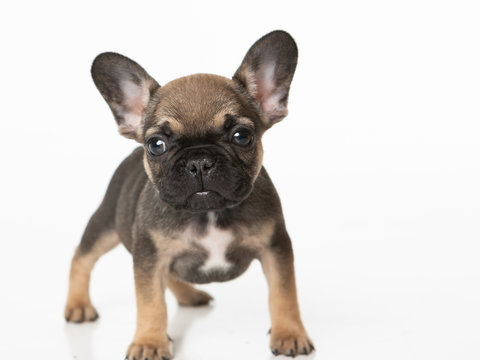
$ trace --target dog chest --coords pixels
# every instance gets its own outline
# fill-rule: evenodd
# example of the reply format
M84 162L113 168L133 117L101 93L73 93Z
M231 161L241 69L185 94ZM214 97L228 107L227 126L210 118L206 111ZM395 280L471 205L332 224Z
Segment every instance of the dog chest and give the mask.
M185 240L188 244L184 250L173 259L170 268L172 273L176 276L186 281L194 283L202 283L226 281L235 278L245 271L254 257L254 252L241 245L234 235L231 229L222 229L215 225L214 221L209 221L205 230L200 233L194 232L190 229L185 235Z
M200 237L194 242L204 250L207 256L205 261L199 269L200 271L207 272L213 270L220 270L227 271L232 265L226 257L229 246L233 239L233 233L229 230L224 230L219 228L214 225L209 225L205 236Z

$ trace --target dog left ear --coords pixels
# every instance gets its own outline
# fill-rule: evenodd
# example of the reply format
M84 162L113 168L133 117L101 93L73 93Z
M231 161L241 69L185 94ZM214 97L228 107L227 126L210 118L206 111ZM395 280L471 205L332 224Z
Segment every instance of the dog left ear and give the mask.
M240 83L257 105L263 122L268 127L281 120L288 114L287 104L290 85L295 71L298 56L298 52L296 44L293 38L285 31L274 31L260 38L249 50L240 66L232 78Z

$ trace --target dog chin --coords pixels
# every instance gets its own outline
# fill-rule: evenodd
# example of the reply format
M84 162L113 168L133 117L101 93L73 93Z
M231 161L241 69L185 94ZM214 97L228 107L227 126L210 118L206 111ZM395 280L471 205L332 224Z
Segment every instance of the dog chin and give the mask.
M187 199L185 204L184 209L195 212L202 211L220 210L226 208L226 199L218 193L214 191L201 191L193 194Z
M186 197L173 194L166 192L162 192L160 188L157 189L162 202L167 204L177 210L193 212L217 211L237 206L247 199L253 190L253 187L245 183L238 187L228 195L222 193L214 190L203 190L188 194Z
M235 202L227 199L225 197L214 191L208 190L210 191L202 191L196 192L189 196L184 203L174 203L166 201L177 210L183 210L191 212L198 212L215 211L222 210L230 206L235 205Z

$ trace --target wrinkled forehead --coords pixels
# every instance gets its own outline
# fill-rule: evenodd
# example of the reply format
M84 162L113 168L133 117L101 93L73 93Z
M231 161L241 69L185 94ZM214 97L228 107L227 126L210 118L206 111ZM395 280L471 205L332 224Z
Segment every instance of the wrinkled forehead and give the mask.
M160 88L155 95L156 101L148 120L146 134L154 133L158 129L168 127L175 132L190 136L201 135L217 130L225 126L225 122L233 118L238 122L254 127L253 119L255 115L250 105L236 91L232 80L215 75L197 74L175 80Z

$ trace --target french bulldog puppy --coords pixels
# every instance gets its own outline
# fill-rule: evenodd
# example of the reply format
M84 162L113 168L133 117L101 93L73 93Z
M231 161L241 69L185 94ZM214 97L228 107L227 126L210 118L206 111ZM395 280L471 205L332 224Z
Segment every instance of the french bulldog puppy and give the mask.
M91 70L94 82L111 109L121 134L138 142L142 145L123 161L114 174L102 203L89 222L71 263L69 290L65 311L66 321L78 323L97 320L98 315L90 300L89 283L91 271L98 258L121 242L133 256L137 306L137 330L127 353L127 359L143 360L172 359L171 341L167 334L167 315L164 294L168 287L182 306L206 305L213 298L208 294L195 288L190 284L228 281L242 274L255 258L261 262L269 287L269 304L271 320L270 346L273 353L291 356L311 353L314 348L302 324L297 301L292 247L286 228L278 195L262 163L263 150L261 140L264 132L287 115L287 98L297 62L297 47L291 36L283 31L274 31L259 39L250 49L232 79L206 74L191 75L174 80L161 87L143 68L128 58L115 53L101 53L94 61Z

